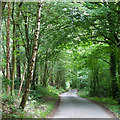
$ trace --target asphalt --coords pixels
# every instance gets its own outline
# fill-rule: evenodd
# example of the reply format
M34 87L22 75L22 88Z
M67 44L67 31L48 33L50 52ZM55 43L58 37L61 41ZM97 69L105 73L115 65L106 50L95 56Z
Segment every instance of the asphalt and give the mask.
M80 98L77 94L77 90L72 90L65 93L62 93L60 96L60 103L58 108L55 113L53 118L114 118L113 115L108 112L103 108L99 105L88 100L83 98Z

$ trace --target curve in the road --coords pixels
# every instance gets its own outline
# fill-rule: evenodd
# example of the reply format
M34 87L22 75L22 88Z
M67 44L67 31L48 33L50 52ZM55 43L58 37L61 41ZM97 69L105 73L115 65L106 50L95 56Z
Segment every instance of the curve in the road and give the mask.
M114 116L106 111L100 106L86 99L78 97L77 92L77 90L71 90L73 91L69 91L60 95L61 100L58 108L53 118L114 118Z

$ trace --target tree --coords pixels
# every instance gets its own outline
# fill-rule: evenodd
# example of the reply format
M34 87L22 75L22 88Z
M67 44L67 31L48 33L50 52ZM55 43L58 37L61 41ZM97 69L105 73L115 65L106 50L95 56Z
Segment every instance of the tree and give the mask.
M120 59L119 50L120 52L119 45L120 41L119 38L120 34L119 33L119 3L108 3L104 2L96 3L77 3L49 2L39 3L39 8L36 3L24 3L26 2L14 3L14 1L11 7L12 12L9 12L12 16L12 18L8 18L8 5L5 3L3 3L1 8L4 10L2 18L2 50L3 54L2 59L2 71L4 76L5 76L6 72L4 70L8 71L8 65L6 68L6 64L8 61L10 65L11 79L11 93L17 93L19 99L21 91L23 93L22 100L20 104L20 108L24 109L30 90L30 96L34 89L34 95L39 87L45 89L52 86L58 89L64 89L71 85L71 88L75 88L87 90L90 96L107 97L112 97L116 99L119 91L120 79L120 69L119 65ZM6 77L2 77L3 83L3 88L6 88L4 83L10 79L4 79ZM6 36L9 41L6 45ZM8 54L9 52L9 47L12 54ZM9 56L8 58L12 58L11 60L5 59ZM7 33L5 32L7 27ZM8 32L8 27L10 32ZM19 90L19 93L16 92ZM20 77L21 81L19 79Z
M18 6L16 12L17 10L16 15L17 13L16 20L14 15L15 9L14 11L15 7L14 2L13 3L12 15L13 25L13 42L12 57L12 67L11 78L12 82L11 87L11 96L13 94L14 88L14 82L15 72L16 58L16 50L17 52L16 47L17 46L16 43L18 42L15 42L19 40L17 39L18 37L17 29L15 28L19 27L16 25L18 25L20 10L20 8L22 4L22 2L20 2ZM18 70L18 64L17 67L17 77L19 72L20 73ZM22 74L18 75L21 76L21 75Z
M9 82L10 80L10 23L11 9L11 2L8 2L8 13L7 26L7 41L6 45L7 51L6 49L7 53L7 60L6 73L6 80L7 78ZM10 81L9 84L7 86L7 93L11 92L10 91L10 85L9 87Z
M36 60L36 56L38 47L38 41L39 37L40 25L41 14L42 2L39 2L38 5L37 20L37 24L35 33L35 37L33 47L32 55L30 63L30 67L29 70L30 68L28 75L28 79L26 83L25 91L21 102L20 106L23 110L25 107L25 106L27 99L29 91L31 87L31 84L33 77L34 68Z
M110 59L111 57L110 64L111 81L112 81L111 87L112 91L111 93L113 97L117 99L118 97L118 86L116 76L116 57L115 59L116 54L115 49L118 48L119 40L120 42L118 35L119 37L119 13L118 15L119 9L119 3L113 2L115 3L109 3L103 2L105 3L96 3L98 4L92 3L87 3L83 5L83 8L81 8L81 6L78 7L83 10L82 11L79 18L75 18L78 20L74 24L78 26L78 25L83 27L86 31L88 29L89 34L89 38L91 38L91 41L95 42L100 42L107 43L111 48L111 52ZM79 14L75 15L77 17L78 15ZM84 18L84 22L83 20ZM116 16L118 17L115 17ZM80 37L81 39L81 36Z
M2 16L2 2L0 2L0 39L1 37L1 28ZM0 54L2 54L2 42L0 40L0 52L1 50ZM0 62L2 62L2 58L0 58ZM0 69L0 71L1 71L1 70Z

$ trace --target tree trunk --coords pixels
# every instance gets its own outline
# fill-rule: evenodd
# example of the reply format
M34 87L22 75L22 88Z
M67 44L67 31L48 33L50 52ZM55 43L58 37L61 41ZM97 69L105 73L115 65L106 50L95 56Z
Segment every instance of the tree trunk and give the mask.
M39 71L38 73L39 70L37 66L38 64L38 53L36 56L36 61L34 70L33 77L33 81L32 86L33 84L33 90L37 89L36 88L35 85L38 84L38 78L39 76L38 75ZM39 48L39 43L38 46Z
M118 48L118 88L120 88L120 45ZM120 89L118 89L118 96L117 101L118 99L118 104L120 104Z
M120 46L118 49L118 83L120 87Z
M2 39L1 30L2 16L2 2L0 2L0 63L2 63ZM4 67L1 68L0 66L0 79L1 79L2 68ZM0 80L0 84L0 88L2 88L2 80ZM0 103L0 111L2 111L2 104ZM0 118L2 118L2 112L0 112ZM0 89L0 94L2 94L2 89ZM0 100L1 103L2 100ZM4 75L4 74L3 73L3 75Z
M55 85L56 83L56 88L59 89L61 88L61 75L62 75L60 70L58 70L57 73L56 80ZM73 84L72 83L72 85L73 85ZM75 85L75 84L74 83L74 85Z
M115 99L117 97L118 93L117 81L116 76L116 54L115 56L116 52L115 54L115 49L116 48L112 47L110 58L110 69L111 81L111 85L112 93L111 93L113 98Z
M36 57L36 61L34 71L33 76L32 87L33 85L33 90L35 90L35 86L37 78L38 78L37 67L37 55Z
M1 52L4 52L0 54L4 54L6 59L7 57L6 58L5 46L3 44L5 43L1 43L0 46L1 44L2 48ZM4 78L6 78L6 73L5 75L6 68L4 67L2 67L2 73ZM2 58L2 62L0 63L5 62ZM0 28L1 28L1 27L0 26ZM0 31L0 33L1 33L1 32Z
M90 81L90 85L89 96L92 97L93 95L93 80Z
M18 5L16 9L17 9L16 16L17 17L15 21L15 25L17 29L15 30L19 29L19 25L20 13L21 12L20 7L22 6L23 2L21 1ZM20 84L21 78L21 69L20 58L18 55L16 58L17 72L17 77L19 81ZM18 50L17 54L20 54L20 48L19 39L17 39L16 42L16 49ZM16 38L19 38L19 35L17 30L16 33ZM17 42L18 40L18 44Z
M7 51L6 49L7 53L7 60L6 73L6 79L10 80L10 22L11 8L11 2L8 2L8 12L7 25L7 41L6 45ZM7 85L7 92L9 95L10 89L10 85Z
M39 35L40 27L41 13L42 2L39 2L38 6L38 10L37 14L38 12L37 17L37 27L35 33L35 37L33 45L33 49L32 54L30 65L28 76L28 80L26 81L26 85L24 94L21 102L20 105L20 106L23 110L25 107L28 96L29 91L31 87L31 84L33 77L34 68L36 60L36 56L38 47L38 43Z
M1 39L2 36L1 35L1 28L2 16L2 2L0 2L0 39ZM0 41L0 56L2 56L2 44L1 40ZM2 69L1 68L0 66L0 73L2 70L3 76L4 74L4 73ZM2 57L0 59L0 63L2 63Z
M13 24L13 44L12 57L12 70L11 74L12 72L11 77L12 81L11 88L11 96L13 94L14 88L14 83L15 69L15 62L16 58L15 53L16 48L15 39L16 39L15 36L16 38L15 34L16 28L15 24L14 15L13 16L14 12L14 1L13 4L12 14Z
M36 79L36 62L35 65L33 76L32 86L33 90L37 89L35 87L36 81L35 83Z
M17 77L19 80L20 82L21 80L21 73L20 60L19 56L18 55L16 59L18 61L16 62L17 68ZM17 46L17 50L18 50L17 54L19 54L20 48L19 47L19 43L17 43L18 45Z
M15 53L16 49L15 38L15 24L13 22L13 44L12 57L12 73L11 77L12 81L11 90L11 96L13 94L14 88L14 83L15 69L15 65L16 57Z
M97 68L92 70L92 75L93 75L92 79L90 83L90 90L89 95L93 97L95 96L99 96L98 92L99 88L99 83L98 74L98 70L100 69Z
M14 90L14 83L15 71L15 67L16 63L15 65L16 61L16 54L15 56L16 48L16 39L18 36L17 32L16 31L17 25L19 18L20 11L19 8L21 7L22 3L22 2L18 5L17 9L18 9L16 13L17 14L17 18L15 20L14 17L14 7L15 9L14 5L14 1L13 4L12 14L13 24L13 44L12 57L12 70L11 74L12 72L11 77L12 81L11 90L11 96ZM20 72L18 73L20 74ZM18 71L17 70L17 72L18 72ZM19 76L20 76L21 75L19 75Z
M49 74L49 84L52 86L54 86L53 75L53 64L52 62L51 67Z
M22 86L24 81L25 75L27 64L25 63L24 69L22 77L20 86L18 94L18 98L17 99L19 98L22 88Z
M3 10L0 11L4 10L6 3L7 2L2 2L1 1L2 5L0 8Z
M92 87L93 91L93 96L97 95L96 94L96 76L94 72L93 77L93 89Z
M47 60L46 58L44 70L43 83L43 87L46 87L47 85Z

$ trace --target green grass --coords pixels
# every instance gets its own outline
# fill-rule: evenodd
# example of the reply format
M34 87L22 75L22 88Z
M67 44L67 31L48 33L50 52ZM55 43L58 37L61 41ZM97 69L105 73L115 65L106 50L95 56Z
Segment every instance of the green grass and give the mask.
M52 99L48 100L50 99L46 100L43 101L45 102L40 101L42 102L38 101L40 102L33 100L27 102L27 106L26 106L25 110L27 114L27 118L46 118L46 116L48 116L53 109L56 104L57 99L50 98Z
M40 86L36 86L36 90L35 91L31 91L30 97L29 98L30 102L28 101L26 108L26 110L28 114L29 118L46 118L51 112L54 108L56 104L56 103L58 100L58 95L65 91L66 90L60 89L56 89L55 87L49 86L46 88L44 88Z
M105 105L108 109L109 107L109 110L115 113L118 118L120 118L120 105L115 104L117 105L113 105L107 104L109 105Z
M114 114L118 117L120 117L120 105L117 104L119 103L115 100L111 98L103 97L98 98L100 97L89 97L88 92L83 91L79 91L78 94L79 96L90 100L94 102L97 102L102 104L106 107L111 111L114 113L116 113ZM85 95L85 93L86 93L86 94Z

